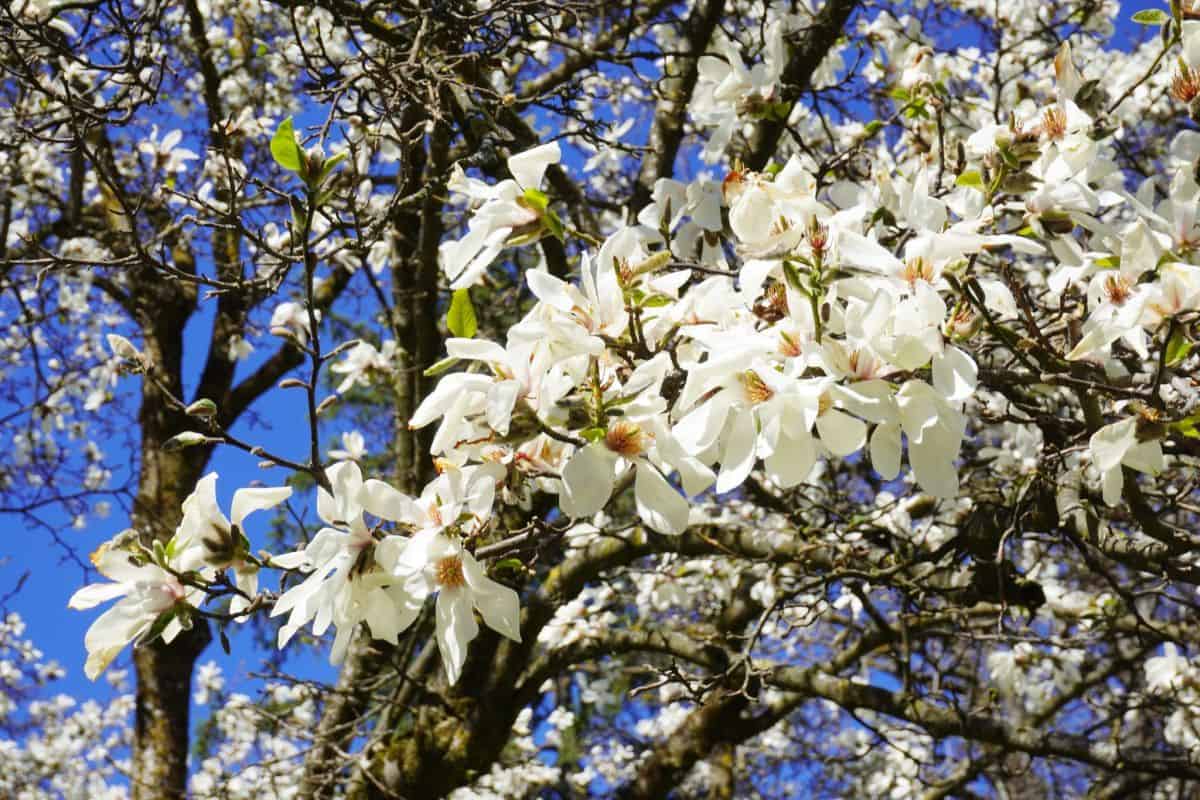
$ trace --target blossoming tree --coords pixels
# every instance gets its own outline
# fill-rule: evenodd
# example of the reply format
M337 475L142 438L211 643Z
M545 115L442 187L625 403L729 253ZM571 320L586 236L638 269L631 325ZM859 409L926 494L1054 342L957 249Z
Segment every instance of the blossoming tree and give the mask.
M95 615L79 661L93 680L130 648L135 669L134 724L86 755L109 766L55 782L34 733L56 726L70 704L28 711L23 742L0 752L21 774L11 791L219 797L836 796L1184 796L1200 775L1196 457L1200 456L1200 225L1200 6L1187 0L1122 10L1114 0L978 2L912 0L376 3L162 0L100 4L15 0L6 6L0 187L0 311L6 319L4 510L59 538L49 508L96 535L92 574L69 604ZM194 668L212 638L249 619L281 649L319 648L340 671L336 686L274 680L257 700L228 691L216 667ZM0 679L18 700L60 671L33 655L0 661ZM218 485L214 458L260 464L262 480ZM191 692L216 709L194 739L202 757L188 762ZM113 710L71 716L86 738L122 724ZM0 631L0 653L31 652L15 616Z

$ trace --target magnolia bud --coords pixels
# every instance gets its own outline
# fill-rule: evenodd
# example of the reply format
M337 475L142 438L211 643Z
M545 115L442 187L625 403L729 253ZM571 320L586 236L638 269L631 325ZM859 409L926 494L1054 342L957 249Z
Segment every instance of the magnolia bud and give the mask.
M191 431L178 434L165 442L161 448L163 452L175 452L190 447L205 444L210 440L203 434Z
M655 272L667 265L671 261L672 255L670 251L664 250L651 255L646 259L632 267L630 271L633 276L637 276Z
M186 408L185 412L189 415L204 419L211 419L217 415L218 409L214 401L206 398L195 401Z
M337 395L330 395L323 400L316 408L316 414L320 415L337 402Z
M133 361L139 361L141 358L141 354L129 340L122 336L110 333L106 335L107 342L111 350L117 357Z
M982 328L984 319L965 304L961 304L955 308L951 316L943 325L943 334L947 337L954 340L965 340L975 335Z

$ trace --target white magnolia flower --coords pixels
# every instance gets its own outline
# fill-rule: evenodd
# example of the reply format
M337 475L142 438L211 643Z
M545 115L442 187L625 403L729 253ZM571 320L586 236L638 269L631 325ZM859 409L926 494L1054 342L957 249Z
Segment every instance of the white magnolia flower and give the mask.
M1163 654L1147 659L1144 666L1147 688L1151 693L1162 693L1178 690L1183 687L1185 681L1194 675L1194 668L1184 653L1172 642L1168 642L1163 645Z
M436 592L436 637L449 683L456 683L461 675L469 643L480 633L473 611L478 610L488 626L505 637L517 642L521 641L519 599L515 591L487 577L475 557L464 549L458 537L438 527L421 531L411 539L396 565L395 574L405 580L408 590L422 599Z
M79 610L87 609L112 599L121 598L115 605L96 619L85 635L85 644L88 654L84 673L94 681L127 644L159 634L168 644L184 629L186 614L179 606L197 606L204 590L184 585L176 575L203 567L201 550L196 547L182 547L175 537L164 548L166 564L173 572L140 554L136 556L119 541L104 543L90 558L98 571L113 582L91 584L80 589L69 599L68 607Z
M477 283L493 260L505 247L536 240L545 232L543 217L547 212L542 201L530 198L531 193L537 193L546 169L560 160L561 152L557 142L552 142L509 157L507 163L513 178L491 185L467 177L460 167L456 167L448 186L450 190L466 195L474 202L482 203L469 220L467 233L462 239L445 242L439 247L443 268L450 281L452 289L465 288Z
M234 493L229 519L221 511L216 498L215 489L218 474L213 472L200 479L195 489L183 503L183 517L174 537L182 548L199 548L205 563L217 569L233 568L235 576L235 584L243 594L233 596L230 603L229 614L239 615L248 608L258 589L258 566L246 559L249 549L249 543L244 533L243 522L250 513L275 507L293 494L291 487L243 488ZM247 616L238 616L238 622L244 622Z
M273 312L269 325L272 334L280 336L293 336L303 343L307 343L310 336L310 330L308 313L303 303L289 302L280 303ZM319 309L316 313L316 319L319 324L321 317Z
M318 488L318 516L329 526L321 529L305 549L272 559L270 564L310 572L305 580L283 593L272 610L271 617L290 612L287 623L279 630L278 643L282 648L301 627L313 620L313 633L320 636L332 623L338 628L330 659L337 664L343 659L358 621L365 621L374 637L396 643L399 633L414 621L421 605L390 575L406 539L393 535L376 539L363 519L364 510L382 519L396 521L405 510L404 496L379 480L363 481L359 466L351 461L335 463L325 471L334 493Z
M1093 463L1102 475L1103 496L1105 503L1111 506L1119 502L1124 486L1123 466L1151 475L1156 475L1166 467L1160 441L1156 439L1141 441L1138 433L1139 418L1131 417L1121 421L1105 426L1096 431L1088 441Z
M198 159L198 155L194 151L177 146L182 140L183 132L177 129L163 136L161 140L158 139L158 129L155 124L148 138L138 143L138 151L150 156L156 166L161 166L164 172L170 174L185 171L188 167L187 162Z
M347 353L345 358L329 368L333 372L345 376L337 388L337 393L343 394L355 386L369 387L375 374L381 373L390 373L396 354L397 346L395 340L386 340L381 349L377 349L368 342L360 341Z
M603 438L578 450L562 470L562 490L559 500L562 512L572 518L589 518L601 509L609 500L618 477L630 468L635 470L635 499L640 517L655 530L671 533L681 533L688 525L689 503L664 477L662 468L656 465L650 456L655 449L657 439L668 436L667 427L660 422L652 427L649 420L638 422L622 419L611 423Z
M328 454L330 458L340 461L356 461L364 458L367 454L365 438L362 433L356 430L352 430L341 435L342 448L329 449Z
M736 43L724 36L719 36L714 55L705 55L698 61L698 80L690 110L693 117L701 126L717 128L710 135L702 156L709 162L719 160L728 145L743 115L752 116L766 110L769 104L777 100L779 81L787 61L784 25L775 21L766 30L762 62L749 69Z

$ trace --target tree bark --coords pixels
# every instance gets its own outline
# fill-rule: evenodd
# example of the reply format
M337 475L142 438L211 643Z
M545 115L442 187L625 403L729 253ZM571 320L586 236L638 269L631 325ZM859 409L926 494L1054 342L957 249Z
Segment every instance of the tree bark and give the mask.
M782 99L786 102L796 101L809 86L813 74L841 34L843 28L858 4L858 0L827 0L802 38L795 46L782 76ZM777 148L780 139L786 127L785 123L775 119L767 119L760 123L755 129L745 161L748 167L755 171L764 169Z

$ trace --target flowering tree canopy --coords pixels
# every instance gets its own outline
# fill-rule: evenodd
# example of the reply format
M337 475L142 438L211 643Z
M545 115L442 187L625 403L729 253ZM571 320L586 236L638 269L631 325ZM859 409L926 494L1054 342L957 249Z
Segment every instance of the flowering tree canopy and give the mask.
M0 264L6 465L0 472L0 507L71 554L63 527L83 528L97 545L70 606L94 614L78 663L92 680L132 652L136 695L119 668L109 674L120 699L104 710L32 698L63 669L43 662L15 614L0 629L0 720L15 732L0 754L0 789L17 796L250 797L773 797L1185 796L1200 774L1200 634L1192 615L1200 576L1196 464L1200 453L1200 4L1176 0L1133 11L1112 0L883 0L377 3L165 0L101 3L13 0L3 12ZM211 641L244 622L284 653L315 648L339 669L336 686L299 681L281 660L257 698L230 690L215 664L196 665ZM194 726L191 700L212 712Z

